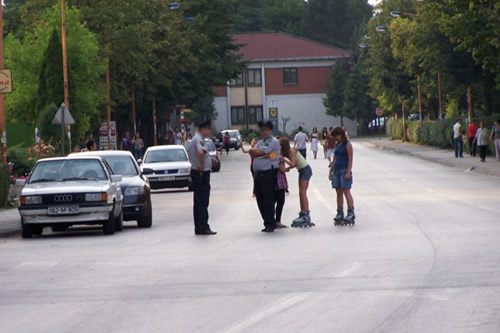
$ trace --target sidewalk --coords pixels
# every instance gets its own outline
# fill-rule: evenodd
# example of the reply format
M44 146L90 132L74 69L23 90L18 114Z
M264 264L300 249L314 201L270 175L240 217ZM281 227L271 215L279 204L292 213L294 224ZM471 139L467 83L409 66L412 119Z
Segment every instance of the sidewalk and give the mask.
M493 176L500 177L500 162L497 162L494 156L488 156L485 163L481 163L478 157L471 157L468 153L464 152L464 158L455 158L454 153L451 149L442 149L434 147L409 143L404 143L400 141L392 141L388 138L376 139L378 138L360 139L355 141L361 142L367 146L389 151L400 154L411 156L452 167L459 168L466 171L470 171Z
M19 214L17 209L0 209L0 237L7 237L19 233L21 229L20 220Z

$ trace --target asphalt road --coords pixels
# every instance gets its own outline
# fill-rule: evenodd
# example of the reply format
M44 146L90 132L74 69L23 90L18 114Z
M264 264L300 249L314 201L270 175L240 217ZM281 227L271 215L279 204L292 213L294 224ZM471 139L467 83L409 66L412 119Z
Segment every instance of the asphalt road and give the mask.
M214 237L194 237L191 217L190 192L163 192L154 194L154 227L150 230L141 230L131 227L113 236L103 236L99 229L52 234L47 231L43 237L30 240L11 238L0 240L0 332L318 332L500 332L500 178L473 173L367 147L358 142L355 146L354 193L358 225L352 228L334 228L332 219L335 211L335 197L327 179L327 167L324 159L312 161L314 173L310 191L312 217L317 226L312 229L289 229L270 234L260 233L262 225L251 191L248 156L235 152L223 157L222 173L213 175L211 215L211 226L220 233ZM292 172L288 180L292 186L285 209L285 220L292 220L298 211L297 172Z

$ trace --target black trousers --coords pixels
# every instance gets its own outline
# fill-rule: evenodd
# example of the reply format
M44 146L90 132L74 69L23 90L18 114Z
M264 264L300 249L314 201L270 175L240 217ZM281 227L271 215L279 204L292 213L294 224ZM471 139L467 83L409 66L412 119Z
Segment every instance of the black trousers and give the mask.
M253 167L253 165L251 162L250 169L251 174L252 176L253 181L255 178ZM252 192L255 196L255 180L253 183L253 192Z
M486 145L480 145L479 147L478 145L479 153L481 160L485 160L486 159L487 151L488 146Z
M462 136L457 137L459 138L454 138L454 142L455 154L456 157L463 156L463 140Z
M208 212L210 193L211 189L210 180L210 172L206 171L202 172L195 170L191 170L191 176L193 188L193 213L195 229L195 232L203 232L209 229L210 227L208 223L209 216Z
M275 197L276 209L275 216L276 216L275 220L278 222L281 222L281 219L284 206L285 202L286 193L285 189L278 189L276 192L276 199Z
M474 138L470 138L469 136L468 140L469 150L470 155L475 157L476 155L476 148L477 146L474 141Z
M264 221L264 227L271 229L276 229L275 218L275 205L277 177L277 169L272 170L262 171L255 171L254 185L255 189L255 194L259 210Z

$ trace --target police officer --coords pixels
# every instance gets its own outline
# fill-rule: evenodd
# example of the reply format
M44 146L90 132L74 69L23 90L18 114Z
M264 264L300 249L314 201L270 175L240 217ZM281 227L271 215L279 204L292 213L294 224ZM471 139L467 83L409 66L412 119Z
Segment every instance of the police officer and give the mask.
M192 168L191 173L192 185L194 190L193 195L193 211L195 230L195 235L214 235L217 233L210 229L208 222L209 216L208 211L210 192L211 188L210 183L210 175L212 163L206 143L209 139L212 133L211 121L205 121L198 124L198 131L191 141L188 153Z
M272 134L273 125L271 121L261 121L259 124L261 138L257 143L254 148L250 150L250 154L254 157L253 165L254 175L254 182L255 194L259 210L264 221L265 228L261 232L274 232L276 227L275 218L275 201L277 177L277 172L279 167L280 147L278 140Z

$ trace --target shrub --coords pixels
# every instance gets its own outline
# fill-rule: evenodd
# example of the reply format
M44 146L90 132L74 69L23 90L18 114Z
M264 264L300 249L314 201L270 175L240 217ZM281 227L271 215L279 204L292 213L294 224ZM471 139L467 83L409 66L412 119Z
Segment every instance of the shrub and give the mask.
M403 138L403 123L401 119L389 119L387 123L386 130L387 134L391 139L396 140L402 140Z
M10 175L9 168L7 164L0 164L0 207L4 207L8 204L7 203L9 193L10 183Z
M8 150L8 154L9 162L13 163L12 174L22 176L29 173L33 167L36 161L30 157L29 151L26 149L18 146L14 146Z
M408 123L407 132L407 137L410 142L415 143L421 143L421 131L422 127L420 122L418 121L412 121Z

